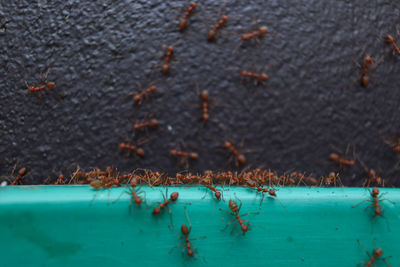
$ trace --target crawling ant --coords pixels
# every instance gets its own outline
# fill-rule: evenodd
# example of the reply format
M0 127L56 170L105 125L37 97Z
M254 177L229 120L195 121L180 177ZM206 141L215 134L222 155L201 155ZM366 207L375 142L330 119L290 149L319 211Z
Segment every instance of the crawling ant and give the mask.
M241 164L245 164L246 162L246 158L244 154L243 153L239 153L238 151L232 143L228 141L225 141L224 143L224 147L234 155L232 156L236 159L235 160L236 165Z
M134 124L132 127L133 130L136 131L145 128L147 129L149 127L154 129L158 128L159 124L159 121L156 119L151 119L153 120L143 122L141 123Z
M177 204L174 202L178 199L179 193L177 192L172 192L169 199L166 199L166 198L162 192L162 194L164 201L154 208L152 212L153 215L159 214L164 207L167 207L170 214L170 218L171 224L173 227L172 216L172 212L170 208L169 209L169 204ZM167 195L168 193L168 188L166 194Z
M128 191L124 191L123 193L130 195L129 210L129 214L131 214L131 211L132 203L135 202L135 204L140 206L142 204L143 200L139 195L141 193L145 194L145 191L141 192L140 189L136 190L135 189L136 186L135 183L131 183L129 186L129 184L127 185L128 189ZM122 194L121 194L119 198L112 202L114 203L117 201L118 201Z
M145 152L143 148L139 147L141 145L147 142L149 140L139 140L133 145L132 145L129 140L128 143L119 143L118 147L119 147L120 150L124 150L127 151L127 156L130 156L130 153L133 152L138 156L142 158L145 156ZM128 139L127 136L126 138Z
M189 22L189 17L193 14L195 7L196 9L197 4L195 2L191 2L183 17L179 21L179 28L182 32L186 28Z
M356 61L353 58L353 61L358 67L361 71L361 73L355 81L360 80L363 87L367 87L369 85L370 81L370 76L372 75L370 72L371 70L376 69L376 68L379 64L383 58L385 56L381 56L373 65L373 61L372 57L365 53L364 61L362 66Z
M53 89L55 86L55 82L47 82L47 77L50 70L50 68L49 67L45 75L42 80L42 71L40 74L40 86L37 86L33 85L29 86L25 80L25 83L29 92L34 93L43 91L46 89Z
M173 149L169 151L169 154L172 156L178 157L178 165L181 166L185 166L186 169L190 168L189 167L189 159L193 160L197 160L199 157L198 153L194 152L188 152L180 151L176 149ZM186 146L183 140L181 140L183 146L186 151Z
M27 168L24 167L19 169L17 173L15 173L16 168L17 164L15 164L12 171L11 175L14 179L13 180L8 177L4 177L10 182L10 185L22 185L22 181L21 180L25 177L28 172L27 173Z
M330 160L335 163L340 165L340 167L345 166L352 167L354 166L356 162L352 159L348 159L343 157L336 153L331 153L329 156ZM350 147L350 145L348 145L346 150L345 155L347 155ZM353 147L353 157L356 159L354 145ZM341 150L335 149L339 151ZM340 153L342 153L341 151Z
M202 113L203 113L202 117L204 122L207 122L209 119L208 102L209 94L207 90L203 90L200 96L201 102L202 100Z
M392 148L393 152L398 153L400 152L400 137L393 137L394 141L392 140L388 140L384 139L383 141Z
M187 256L191 257L195 256L192 247L196 249L197 252L197 247L190 241L206 238L206 236L204 236L196 238L189 238L189 235L191 231L192 227L191 222L188 215L186 207L184 207L186 215L186 217L189 223L189 227L185 224L181 224L181 232L183 236L179 236L178 238L184 240L169 251L170 254L176 248L181 246L184 245L182 250L182 254L183 256L186 248ZM176 233L171 226L168 227Z
M65 184L64 178L65 178L63 174L59 174L59 175L55 183L53 184L56 185Z
M147 98L148 100L148 95L155 92L157 90L157 86L155 85L151 85L150 83L151 86L139 93L131 93L127 95L134 95L132 99L133 102L140 105L145 97L146 100ZM139 88L141 87L139 83L137 83L137 84Z
M366 173L368 174L368 178L366 178L362 185L364 187L370 187L370 184L373 183L384 187L385 181L382 177L378 176L376 171L373 169L369 169L363 161L359 158L358 159L360 163L363 167Z
M212 25L212 29L210 29L208 33L208 37L207 37L209 41L213 40L219 29L225 24L228 19L228 16L224 15L223 15L213 27Z
M393 36L389 34L387 36L384 40L386 42L391 44L392 45L393 55L395 51L396 52L400 55L400 49L396 43L398 40L400 36L400 33L398 27L396 27L397 33L397 38L395 41Z
M243 222L247 221L248 223L248 220L243 220L240 218L251 214L259 214L259 212L250 212L240 215L239 212L242 206L242 203L240 199L237 200L241 203L240 204L239 207L236 202L232 200L229 200L229 208L231 211L231 212L224 210L222 210L220 207L220 210L228 213L235 217L235 218L230 221L221 231L225 231L227 227L231 224L236 220L237 220L234 225L232 229L231 234L232 234L237 224L238 223L241 227L241 231L243 232L243 236L249 229L250 231L249 225L247 225Z
M370 206L374 206L374 219L378 216L385 218L383 214L384 209L379 203L379 201L384 201L384 200L388 201L394 205L396 203L388 199L383 199L382 197L388 192L380 194L380 192L378 188L376 187L374 187L370 193L372 200L364 200L357 204L352 206L354 208L364 203L365 202L370 202L372 203L365 208L366 209L370 207Z
M261 192L262 196L262 200L261 198L259 209L261 209L262 204L265 197L265 194L267 194L272 197L276 198L277 197L276 190L272 188L265 188L261 187L252 188L258 192Z
M214 175L213 171L208 170L207 172L206 170L203 177L201 177L200 184L201 184L211 191L215 193L214 194L217 200L220 200L221 198L221 193L213 184L212 177L213 179Z
M321 187L324 182L326 184L324 185L330 186L333 184L336 188L337 184L340 184L342 188L343 186L343 184L340 177L339 173L331 172L330 172L327 177L322 177L320 184Z
M380 248L376 248L375 241L376 243L376 238L374 238L374 249L372 255L372 257L370 254L362 244L360 240L358 238L357 240L360 245L367 254L369 258L369 260L367 261L362 261L362 263L367 263L363 266L368 267L375 266L375 261L379 260L383 260L389 267L392 266L387 262L387 258L391 258L393 256L384 257L386 258L381 258L383 254L383 250Z

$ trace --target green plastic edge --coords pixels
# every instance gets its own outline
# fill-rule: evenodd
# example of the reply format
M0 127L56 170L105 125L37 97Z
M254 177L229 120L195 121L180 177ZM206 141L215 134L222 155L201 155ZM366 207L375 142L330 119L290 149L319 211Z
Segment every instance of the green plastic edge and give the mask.
M178 205L171 205L174 228L179 235L181 223L188 224L184 210L186 205L192 224L191 239L206 235L206 238L192 241L198 247L196 259L181 254L183 245L169 253L170 249L181 242L176 234L169 229L170 217L167 211L156 216L151 214L153 208L143 205L139 208L133 205L131 215L129 211L129 195L124 193L126 188L105 189L96 191L89 186L10 186L0 188L0 246L2 266L195 266L354 266L368 260L368 256L358 243L358 238L371 254L375 237L376 246L382 248L385 256L393 256L387 260L393 266L400 266L400 190L381 188L384 197L397 203L382 202L385 218L373 218L373 207L366 208L370 203L366 202L355 208L351 206L370 198L369 190L362 188L329 188L287 187L279 189L277 200L266 196L260 209L261 195L248 188L230 187L223 190L224 201L217 201L210 192L201 187L170 187L168 192L179 192ZM243 236L238 226L231 235L231 227L221 231L233 217L219 209L228 210L228 200L242 200L241 213L260 211L260 215L250 215L243 218L250 221L251 230ZM165 194L165 189L142 187L149 205L162 200L161 189ZM386 266L385 262L377 260L377 266Z

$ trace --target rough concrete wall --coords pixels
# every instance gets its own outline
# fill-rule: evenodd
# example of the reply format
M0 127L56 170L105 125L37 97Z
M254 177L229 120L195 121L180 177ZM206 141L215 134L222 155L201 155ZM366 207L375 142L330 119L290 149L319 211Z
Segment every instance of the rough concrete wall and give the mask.
M189 148L200 153L199 161L190 162L190 171L213 169L235 168L233 164L225 167L229 155L221 151L221 143L228 137L237 144L244 138L244 149L258 150L247 155L250 167L264 167L279 171L297 170L322 175L338 169L327 160L333 145L344 150L348 144L354 144L358 155L372 168L383 170L381 174L397 186L396 175L400 172L393 167L399 159L381 139L398 132L399 56L388 53L376 70L369 86L363 89L358 82L351 83L361 72L351 60L363 61L363 49L377 60L390 46L377 39L396 32L395 25L399 24L400 7L396 1L312 1L308 0L262 1L202 1L184 34L178 31L176 16L184 14L178 9L189 4L183 1L40 1L0 0L0 104L0 123L1 175L8 175L16 161L32 170L25 183L40 183L45 177L72 170L75 163L84 168L114 166L125 172L140 167L173 173L177 172L176 160L167 153L182 139ZM149 130L149 141L143 145L147 155L144 159L122 156L118 150L118 143L125 141L123 135L132 136L131 124L152 112L162 125L160 131ZM52 66L48 79L56 82L55 95L44 93L40 99L28 94L24 81L30 84L39 82L39 73ZM239 69L248 69L252 64L256 66L273 65L266 70L270 77L267 86L256 86L239 78ZM124 96L137 89L137 82L144 87L156 79L159 92L138 108ZM211 98L217 97L211 109L211 122L203 124L195 85L197 81L199 88L209 90ZM277 36L265 36L258 42L247 42L240 45L240 33L252 29L256 18ZM163 45L175 44L175 56L182 60L172 61L170 75L162 75L159 67L145 77L153 65L162 62ZM232 18L215 42L207 42L207 25L213 24L220 9ZM361 185L363 168L359 166L343 173L345 184L351 186ZM132 141L144 138L146 134L135 135Z

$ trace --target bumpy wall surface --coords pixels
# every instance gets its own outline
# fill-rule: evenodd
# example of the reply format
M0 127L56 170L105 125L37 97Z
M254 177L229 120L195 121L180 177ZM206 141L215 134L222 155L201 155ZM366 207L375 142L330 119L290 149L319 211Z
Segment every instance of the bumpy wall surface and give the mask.
M199 160L190 162L190 171L235 168L233 163L226 166L229 155L223 152L221 143L228 138L238 145L244 139L243 149L254 150L247 154L247 166L269 168L282 172L292 170L304 171L319 176L338 169L328 159L334 145L344 151L349 143L355 145L357 155L371 168L382 170L382 176L398 187L396 176L400 171L394 167L400 158L382 140L398 132L400 119L398 115L400 55L388 53L376 69L367 88L354 81L361 72L351 59L362 63L365 50L376 60L391 47L381 39L389 33L395 36L400 12L400 5L395 1L296 1L201 1L185 32L178 32L177 21L184 13L181 7L188 7L189 1L24 1L0 0L0 175L9 175L16 161L31 171L24 183L40 183L48 176L71 172L77 164L84 168L114 166L125 172L137 168L148 168L173 173L183 168L177 168L176 159L169 155L169 149L177 148L182 138L188 149L199 152ZM149 130L148 141L142 146L146 153L145 158L127 157L119 152L117 145L128 137L133 141L146 138L146 133L132 135L131 125L150 114L161 122L160 130ZM55 82L54 94L47 92L38 97L27 93L25 82L38 84L40 72L51 66L48 80ZM238 69L248 69L253 66L271 65L266 71L271 78L265 87L240 78ZM158 93L139 107L123 96L138 90L137 82L144 88L153 81L157 81ZM204 125L201 119L200 100L196 91L196 81L200 89L208 89L215 105L210 107L211 120ZM240 43L240 34L254 29L256 19L258 24L267 26L272 36L264 36L258 41ZM218 13L230 16L227 25L214 42L207 42L207 26L216 23ZM151 68L162 61L166 46L172 44L177 61L171 61L171 73L165 77L157 66L151 73ZM343 171L343 181L350 186L360 185L364 177L363 168L359 166Z

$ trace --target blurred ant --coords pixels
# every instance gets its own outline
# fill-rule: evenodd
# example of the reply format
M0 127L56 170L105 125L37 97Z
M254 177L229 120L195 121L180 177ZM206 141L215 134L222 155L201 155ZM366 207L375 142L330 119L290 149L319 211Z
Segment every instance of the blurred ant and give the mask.
M345 166L352 167L354 166L356 162L355 161L356 157L355 152L355 148L353 145L353 159L350 159L342 156L336 153L331 153L329 157L331 161L337 164L339 164L340 167ZM344 154L346 156L348 154L350 147L350 145L348 145ZM341 154L343 154L340 150L334 147L332 147L336 150Z
M191 2L184 15L179 21L179 28L182 32L186 28L189 23L189 18L193 13L194 12L197 5L195 2Z
M197 160L199 157L198 153L194 152L190 152L182 151L175 149L173 149L169 151L169 154L172 156L178 157L178 167L180 166L184 166L186 169L187 171L189 168L189 159L192 160ZM181 140L182 145L185 151L186 150L187 150L186 146L183 140Z
M166 192L165 196L161 190L160 191L164 200L163 202L159 202L160 204L153 209L152 214L155 215L160 214L161 210L166 207L168 209L170 216L171 227L173 227L172 214L172 212L169 206L169 204L192 204L190 203L176 203L177 200L180 193L176 192L171 193L170 198L167 199L166 197L168 194L168 188L167 187Z
M117 202L124 193L129 195L130 196L129 209L129 213L131 216L132 205L133 201L136 205L140 206L142 204L143 200L144 199L140 197L139 194L146 194L145 192L140 190L140 188L136 190L135 189L136 186L135 183L131 183L133 184L127 184L128 191L126 191L122 192L120 196L115 200L114 199L113 203Z
M400 152L400 137L398 137L394 136L393 138L389 139L383 139L384 143L388 145L392 148L393 152L398 153Z
M338 183L342 188L344 186L341 180L339 173L332 172L331 171L327 177L322 177L320 183L320 185L321 187L324 182L326 184L324 185L330 186L332 185L336 187Z
M383 254L383 250L380 248L376 248L376 238L374 238L373 244L374 242L374 247L372 255L368 252L359 239L357 239L357 241L369 257L369 260L360 262L362 263L366 263L365 267L368 267L375 266L375 261L380 260L384 261L389 267L391 266L387 261L387 259L392 257L393 256L388 256L384 258L381 258Z
M47 77L50 70L50 66L42 79L42 71L40 74L40 86L35 86L35 84L29 86L25 80L25 83L29 92L34 93L39 93L45 90L46 89L53 89L55 86L55 82L47 82Z
M364 58L363 65L359 64L353 57L353 61L358 67L361 71L361 73L353 82L360 80L363 87L367 87L369 85L370 81L370 76L372 76L371 70L372 70L376 69L384 57L384 55L379 58L374 65L374 61L372 57L370 56L365 52L364 51L365 56Z
M220 191L213 185L213 178L215 175L213 171L208 170L204 172L204 176L201 177L200 184L204 186L211 191L215 193L214 194L217 200L220 200L222 195ZM205 196L204 194L204 196L203 199Z
M397 37L395 41L394 38L392 35L388 34L384 41L391 44L392 46L391 50L393 51L393 56L396 51L400 56L400 49L397 44L396 44L400 37L400 33L397 25L396 27Z
M244 222L248 222L248 220L244 220L240 218L251 214L259 214L259 212L250 212L243 214L240 215L239 213L242 206L242 201L235 196L236 198L240 203L239 207L236 202L232 200L229 200L229 207L230 211L227 211L220 208L219 210L227 213L235 217L220 231L225 231L227 227L235 221L235 223L232 229L231 234L232 234L237 224L239 224L243 233L244 236L249 229L250 231L249 225L244 223Z
M18 170L19 171L15 173L16 169L18 163L16 163L13 168L11 174L12 178L4 176L1 176L4 178L8 180L11 186L12 185L22 185L22 180L27 174L28 173L27 168L23 167Z
M176 248L180 247L180 246L184 245L182 249L182 256L184 256L185 249L186 249L187 255L190 257L196 257L192 248L196 248L195 249L197 253L197 248L191 241L202 239L206 238L206 236L202 236L197 238L189 238L189 235L192 229L192 225L189 217L187 211L186 206L184 207L187 220L189 224L189 228L186 224L181 224L181 232L183 236L179 236L172 227L173 226L169 226L170 230L172 230L178 237L178 239L183 239L183 241L177 245L172 248L169 252L170 254Z
M366 209L370 207L370 206L374 206L374 220L377 216L381 216L381 217L386 219L383 214L384 208L379 203L379 201L383 201L385 200L395 205L395 202L392 201L388 199L383 199L382 197L388 192L382 193L380 194L379 188L375 187L371 190L373 191L369 191L372 198L372 200L364 200L357 204L352 206L354 208L366 202L370 202L371 204L364 209ZM387 223L388 228L390 232L390 230L388 222Z
M366 178L362 185L364 187L370 187L370 183L374 183L380 186L385 186L385 181L382 177L378 176L376 171L373 169L369 169L363 161L358 157L358 160L364 169L367 174L368 174L368 178Z
M153 84L157 83L157 81L154 81L149 84L148 83L147 89L142 90L139 82L136 82L138 89L139 87L140 92L133 92L126 95L128 96L133 95L132 101L136 104L140 105L142 103L143 99L149 100L149 95L155 93L157 89L157 86Z

